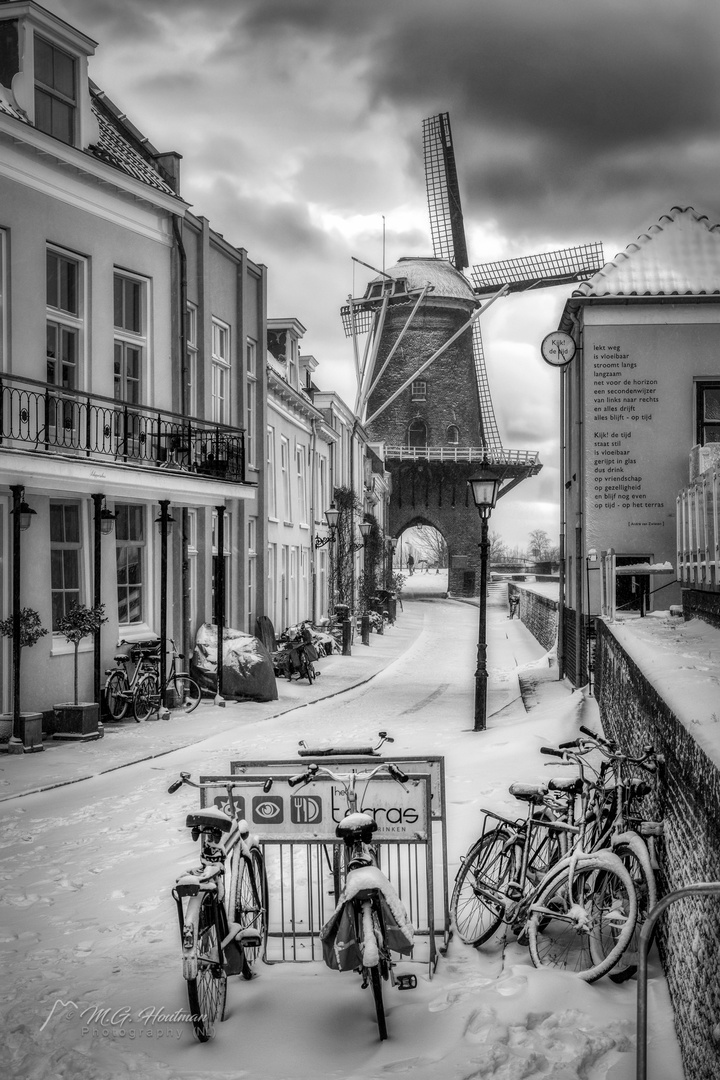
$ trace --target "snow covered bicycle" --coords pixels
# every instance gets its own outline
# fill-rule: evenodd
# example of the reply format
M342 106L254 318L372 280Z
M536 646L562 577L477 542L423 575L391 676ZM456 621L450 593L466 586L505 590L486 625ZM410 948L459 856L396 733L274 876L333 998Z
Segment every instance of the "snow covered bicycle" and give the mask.
M409 779L394 763L382 763L367 771L336 772L324 766L313 764L303 773L288 779L291 787L306 783L321 775L329 777L340 786L346 801L346 813L336 827L336 835L343 841L345 858L345 880L335 911L321 931L324 961L333 970L354 970L362 976L362 989L371 986L380 1038L384 1041L388 1034L383 999L383 981L402 989L413 989L418 983L415 975L395 975L392 951L407 955L412 951L414 931L402 902L385 874L380 870L372 840L377 824L372 814L361 809L363 799L358 796L357 783L365 780L364 796L372 778L384 772L403 786Z
M619 857L609 850L587 853L578 845L567 849L566 841L581 836L581 827L573 822L575 800L583 784L576 779L551 781L549 785L512 784L509 793L528 804L526 820L513 820L485 809L485 831L466 854L456 878L451 901L451 915L460 939L477 947L489 939L504 921L512 927L520 940L528 944L535 967L554 967L572 971L585 981L594 982L616 966L632 938L637 916L637 897L631 877Z
M224 1019L228 975L240 974L246 980L252 979L254 962L265 953L268 930L268 889L264 861L257 839L250 836L247 822L238 816L231 782L223 785L227 793L227 807L207 807L187 815L186 823L194 840L201 839L200 867L191 869L178 877L172 891L177 907L181 939L183 971L194 1032L199 1042L207 1042L215 1033L215 1024ZM186 772L168 788L171 794L185 784L199 789L218 788L218 783L195 783Z

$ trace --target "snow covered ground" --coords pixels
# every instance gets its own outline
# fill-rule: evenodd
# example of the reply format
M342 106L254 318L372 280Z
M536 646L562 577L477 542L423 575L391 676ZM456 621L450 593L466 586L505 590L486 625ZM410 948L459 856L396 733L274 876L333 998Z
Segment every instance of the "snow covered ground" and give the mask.
M4 906L0 923L2 1075L7 1080L42 1080L46 1078L176 1080L200 1076L209 1080L303 1080L320 1076L338 1080L372 1080L408 1074L415 1080L541 1080L631 1080L635 1075L635 983L586 985L571 975L533 968L527 951L509 937L476 951L453 939L433 978L417 964L418 989L386 992L390 1039L380 1044L369 990L362 991L356 975L328 970L321 962L264 965L254 981L229 980L227 1017L212 1043L194 1042L189 1025L172 1017L186 1010L171 884L177 874L195 863L195 849L184 830L185 815L198 801L187 788L170 797L165 790L181 769L207 774L225 772L233 758L276 759L296 756L298 742L364 741L382 726L394 735L393 755L443 754L446 766L448 847L451 883L462 855L481 829L481 807L515 811L507 789L512 780L536 781L550 775L538 747L574 737L580 723L598 725L593 701L552 680L549 661L518 620L508 621L505 597L497 595L489 610L490 715L487 732L472 732L472 702L478 608L436 597L414 599L406 592L398 625L387 632L407 638L408 647L375 678L342 694L268 718L251 705L238 712L238 721L197 744L65 787L0 803L0 869ZM653 957L649 986L651 1080L680 1080L682 1073L665 981ZM526 713L516 683L520 669L531 706Z

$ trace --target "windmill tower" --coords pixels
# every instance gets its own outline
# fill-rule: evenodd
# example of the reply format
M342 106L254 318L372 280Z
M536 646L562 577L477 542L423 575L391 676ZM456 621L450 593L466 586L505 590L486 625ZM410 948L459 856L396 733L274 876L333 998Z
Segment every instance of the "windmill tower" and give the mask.
M489 390L479 318L491 303L509 292L587 280L603 264L601 245L596 243L539 255L474 266L468 279L464 273L469 264L454 151L448 113L442 113L423 121L423 144L433 258L403 258L371 280L363 297L349 300L341 312L347 336L353 337L358 390L355 411L376 443L393 478L390 526L394 536L415 524L433 525L446 537L450 557L449 589L453 595L475 593L478 580L477 513L468 497L467 480L482 467L491 466L501 482L500 495L541 470L537 452L503 448Z

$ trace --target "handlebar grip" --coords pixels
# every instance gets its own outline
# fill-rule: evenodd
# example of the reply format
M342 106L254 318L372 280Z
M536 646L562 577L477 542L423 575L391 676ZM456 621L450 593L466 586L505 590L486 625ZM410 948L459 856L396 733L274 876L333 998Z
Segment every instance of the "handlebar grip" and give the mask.
M576 739L571 741L559 743L558 745L560 749L577 748L580 744L580 739Z
M540 748L540 753L545 755L554 756L561 758L565 757L564 756L563 751L549 747L544 746Z
M581 724L579 730L586 735L594 739L599 741L603 741L599 734Z
M292 776L288 778L288 787L294 787L304 782L306 782L310 779L312 774L308 773L303 773Z
M393 764L388 765L388 773L395 779L402 783L406 783L409 779L408 775L403 772L400 768Z
M168 789L168 793L173 793L181 787L183 783L182 779L181 779L174 782Z

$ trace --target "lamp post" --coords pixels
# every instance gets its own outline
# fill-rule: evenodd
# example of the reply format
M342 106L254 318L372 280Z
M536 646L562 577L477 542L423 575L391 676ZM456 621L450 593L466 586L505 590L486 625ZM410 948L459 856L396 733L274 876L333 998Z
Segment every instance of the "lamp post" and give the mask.
M20 534L28 529L35 511L24 501L24 485L10 485L13 501L12 515L13 519L13 539L12 543L13 573L12 585L13 601L13 731L12 742L19 745L22 753L22 733L20 723L20 686L21 664L21 617L20 613L21 587L21 539Z
M96 608L100 605L102 590L101 584L102 548L101 539L103 535L109 535L113 529L116 515L111 512L105 505L105 495L101 493L96 493L91 495L94 506L94 557L93 561L94 595L93 603ZM94 689L94 701L100 705L101 700L101 631L99 626L94 634L93 649Z
M475 677L474 731L481 731L486 729L487 699L487 645L486 636L487 574L489 547L488 532L490 515L496 504L500 480L493 472L487 471L468 481L472 489L473 498L481 519L481 570L479 627L476 670Z
M174 521L167 511L171 500L159 500L160 516L155 520L159 530L161 539L160 600L160 661L159 670L160 698L159 717L163 718L167 715L166 696L167 671L166 666L167 619L168 540Z
M327 536L322 538L316 536L314 542L315 549L334 544L336 537L336 530L339 518L339 511L336 507L333 501L330 506L325 512L325 516L329 532ZM331 611L334 608L334 596L335 592L334 571L334 561L331 554L329 561L330 577L329 590L330 594L329 598Z

